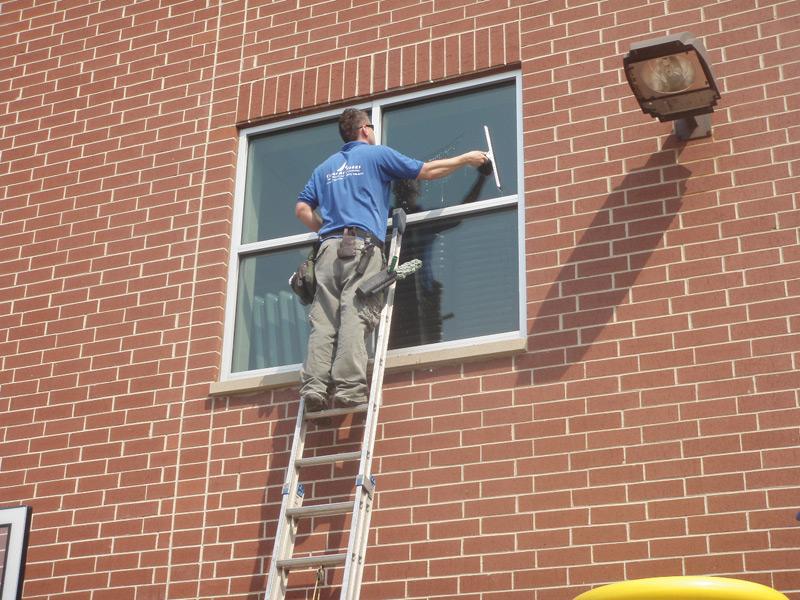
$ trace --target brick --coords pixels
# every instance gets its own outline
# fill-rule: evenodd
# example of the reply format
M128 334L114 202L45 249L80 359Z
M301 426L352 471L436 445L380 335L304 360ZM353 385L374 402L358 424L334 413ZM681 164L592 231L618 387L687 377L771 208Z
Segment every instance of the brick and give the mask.
M2 45L20 57L1 84L4 209L0 302L4 439L16 449L4 462L3 496L10 503L34 499L40 543L27 584L34 595L217 597L263 587L241 561L260 552L252 523L275 520L297 388L208 401L207 390L219 367L235 166L234 118L242 126L344 105L361 98L520 63L523 80L523 152L529 351L507 358L391 374L376 445L379 491L373 541L397 541L371 547L380 563L367 565L365 593L405 597L522 598L572 598L592 585L640 576L759 570L758 580L785 590L798 587L785 566L793 495L796 400L796 219L793 142L797 142L794 47L800 42L789 3L754 7L745 2L600 3L390 0L357 7L339 1L200 9L191 1L164 8L149 0L123 9L94 3L72 6L9 6ZM712 138L678 145L665 125L641 114L619 74L619 48L660 31L690 30L704 37L726 83ZM239 539L239 553L204 543L207 564L197 568L203 536L220 536ZM427 521L427 529L414 530L410 516L444 519L461 508L492 514ZM312 490L346 493L347 468ZM96 553L122 550L131 561L120 566ZM156 579L170 555L176 560L168 585ZM79 538L100 523L103 527L100 545ZM305 534L305 547L322 549L322 536ZM59 532L81 546L57 545ZM194 527L204 509L209 530ZM98 508L104 497L125 506ZM171 545L156 549L156 530ZM63 61L48 58L57 44Z

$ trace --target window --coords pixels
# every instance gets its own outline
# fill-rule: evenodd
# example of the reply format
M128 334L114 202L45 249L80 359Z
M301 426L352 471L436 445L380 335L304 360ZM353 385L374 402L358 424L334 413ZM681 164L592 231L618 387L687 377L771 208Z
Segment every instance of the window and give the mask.
M521 175L521 116L519 75L504 75L376 101L359 106L370 112L378 140L409 156L427 161L486 147L483 124L489 128L503 188L498 190L492 177L483 177L473 169L461 169L444 180L396 182L392 203L409 214L401 261L420 257L424 269L397 287L389 357L470 347L489 342L524 339L524 270L522 262L522 212L519 194ZM305 355L308 332L307 312L288 288L287 279L308 253L315 238L294 217L295 200L315 167L342 146L336 125L340 110L243 130L240 135L233 238L223 360L223 380L296 372Z
M32 508L28 506L9 508L0 508L0 600L21 600L23 587L27 551L31 522Z

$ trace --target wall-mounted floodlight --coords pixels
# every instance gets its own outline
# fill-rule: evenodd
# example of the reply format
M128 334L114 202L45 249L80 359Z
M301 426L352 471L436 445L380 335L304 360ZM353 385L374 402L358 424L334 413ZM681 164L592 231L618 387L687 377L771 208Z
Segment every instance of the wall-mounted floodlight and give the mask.
M684 32L632 44L630 51L623 59L625 73L631 88L643 111L663 121L676 121L675 130L680 139L691 139L708 136L711 132L711 114L720 96L711 68L706 50L701 42L688 32Z

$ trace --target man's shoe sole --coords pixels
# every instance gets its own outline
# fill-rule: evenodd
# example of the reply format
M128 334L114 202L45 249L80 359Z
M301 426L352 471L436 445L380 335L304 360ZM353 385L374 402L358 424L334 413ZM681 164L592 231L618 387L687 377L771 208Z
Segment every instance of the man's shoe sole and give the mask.
M368 401L366 399L362 401L343 400L339 398L335 398L335 403L342 407L347 408L353 408L361 406L367 405Z

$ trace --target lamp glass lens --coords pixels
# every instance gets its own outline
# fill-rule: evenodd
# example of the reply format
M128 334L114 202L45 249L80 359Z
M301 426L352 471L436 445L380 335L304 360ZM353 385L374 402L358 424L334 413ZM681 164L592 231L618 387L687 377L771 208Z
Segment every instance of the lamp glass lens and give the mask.
M690 87L694 81L695 71L692 61L683 54L654 58L646 61L641 70L641 75L646 85L652 90L658 93L667 94L682 92Z

